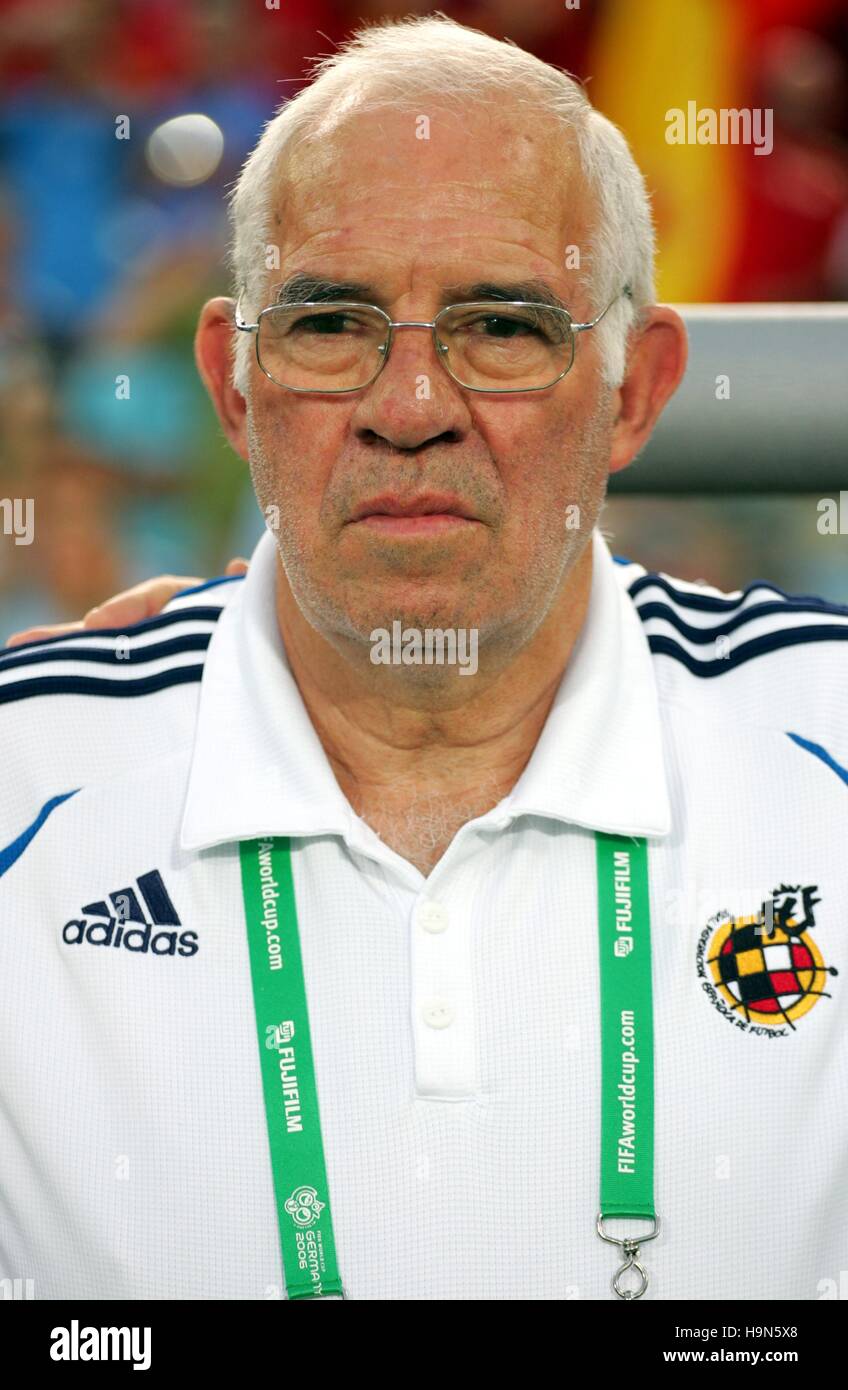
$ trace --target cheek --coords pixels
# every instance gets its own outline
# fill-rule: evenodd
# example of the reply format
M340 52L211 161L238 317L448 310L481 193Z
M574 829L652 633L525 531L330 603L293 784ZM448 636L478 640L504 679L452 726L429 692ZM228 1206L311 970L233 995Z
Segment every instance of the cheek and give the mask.
M524 526L546 533L555 528L557 519L569 504L579 504L585 497L590 476L602 465L603 446L597 428L584 412L565 407L541 420L531 412L507 437L491 441L502 477L509 520L514 530Z
M283 402L263 391L258 396L249 415L249 435L252 469L257 492L262 502L276 504L285 511L290 523L296 522L299 530L308 531L319 526L321 507L329 486L334 462L341 450L343 427L324 406L295 400Z

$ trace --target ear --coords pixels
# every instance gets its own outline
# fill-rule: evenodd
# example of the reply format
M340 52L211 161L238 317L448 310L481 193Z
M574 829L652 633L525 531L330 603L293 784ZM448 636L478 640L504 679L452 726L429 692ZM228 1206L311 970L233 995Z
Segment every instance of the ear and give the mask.
M610 473L621 471L632 461L647 442L661 411L679 384L685 370L688 353L687 333L682 318L669 306L653 305L645 313L641 327L630 343L626 377L613 396L613 415L614 421Z
M194 341L195 360L200 375L212 401L225 434L231 446L246 463L249 459L247 437L246 400L231 383L234 324L234 300L224 297L217 297L206 302L202 308Z

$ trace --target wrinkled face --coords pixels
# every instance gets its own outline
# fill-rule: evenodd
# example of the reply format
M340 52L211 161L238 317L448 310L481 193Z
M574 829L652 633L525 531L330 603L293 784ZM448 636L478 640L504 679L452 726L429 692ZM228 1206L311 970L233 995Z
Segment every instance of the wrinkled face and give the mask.
M583 549L603 501L609 460L611 412L593 333L579 334L571 371L551 389L510 395L478 394L455 383L439 363L429 331L400 328L382 374L367 388L347 395L299 395L273 384L253 363L248 420L251 469L258 500L266 516L279 516L278 545L291 590L306 619L340 650L399 619L407 626L477 627L481 644L516 652L533 635ZM569 246L587 252L592 213L574 152L551 118L472 106L460 116L424 103L430 138L416 138L422 127L415 113L391 109L347 113L325 136L292 152L268 237L280 248L280 269L269 274L264 304L272 304L278 287L297 273L373 287L371 300L397 320L433 320L451 286L541 281L555 291L577 321L587 321L604 306L586 302L577 271L565 269ZM417 504L462 513L410 520L380 512Z

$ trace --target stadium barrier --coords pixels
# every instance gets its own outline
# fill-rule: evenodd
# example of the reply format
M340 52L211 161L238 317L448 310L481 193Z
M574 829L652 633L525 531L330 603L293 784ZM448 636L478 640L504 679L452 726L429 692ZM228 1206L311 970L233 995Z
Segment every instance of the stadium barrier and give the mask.
M747 304L674 305L686 323L690 345L689 363L683 381L665 409L648 444L632 465L610 479L610 494L828 493L835 496L848 487L848 303Z

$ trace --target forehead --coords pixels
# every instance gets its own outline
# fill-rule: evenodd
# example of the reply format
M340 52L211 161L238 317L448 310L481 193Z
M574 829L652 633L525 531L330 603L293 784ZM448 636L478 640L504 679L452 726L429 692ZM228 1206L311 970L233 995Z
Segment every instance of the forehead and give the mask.
M328 119L317 134L291 148L281 168L272 202L272 230L284 263L325 268L325 256L372 253L398 266L401 259L450 265L454 258L504 259L512 265L541 272L563 264L567 245L582 245L592 212L573 135L549 112L516 104L473 104L464 109L442 107L424 96L415 105L359 109Z

